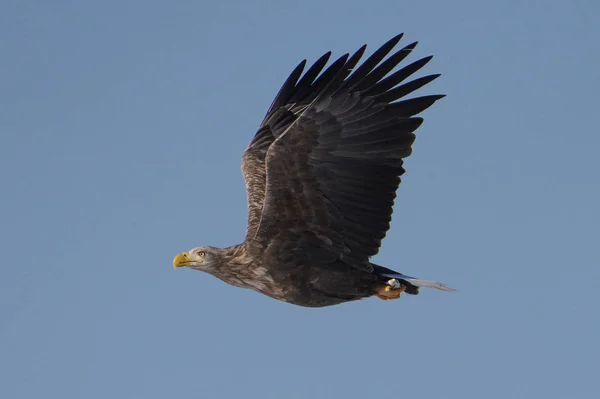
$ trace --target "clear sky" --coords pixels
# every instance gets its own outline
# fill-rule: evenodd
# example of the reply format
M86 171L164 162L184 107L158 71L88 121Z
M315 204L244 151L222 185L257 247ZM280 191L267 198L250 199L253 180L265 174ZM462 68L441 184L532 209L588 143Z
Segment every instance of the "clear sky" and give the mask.
M6 0L0 3L0 259L0 397L5 398L365 398L388 397L451 398L598 398L600 244L599 177L600 4L596 1L376 1L48 1ZM420 93L449 95L426 112L396 204L393 224L376 262L412 275L446 282L461 290L453 295L424 289L421 296L386 302L373 299L322 309L304 309L227 285L206 274L171 267L174 254L201 244L227 246L243 241L247 208L239 158L284 79L303 57L313 61L328 49L341 56L367 42L372 50L399 32L405 32L404 44L421 41L412 58L436 55L424 72L444 74Z

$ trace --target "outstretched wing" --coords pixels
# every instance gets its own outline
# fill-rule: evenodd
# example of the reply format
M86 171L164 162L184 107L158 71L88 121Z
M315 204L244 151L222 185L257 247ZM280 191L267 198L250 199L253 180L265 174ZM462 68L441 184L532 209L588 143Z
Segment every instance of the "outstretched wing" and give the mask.
M260 130L254 140L269 142L263 148L265 185L262 210L258 224L253 226L254 234L248 237L246 244L250 251L267 251L270 246L293 235L298 247L296 252L314 259L331 260L339 259L359 269L372 270L368 259L377 253L390 225L392 208L401 176L404 172L402 159L410 155L415 136L413 132L421 125L423 119L414 117L443 96L425 96L396 102L440 75L430 75L401 84L411 75L427 63L432 57L423 58L387 76L415 47L416 43L410 44L383 60L400 39L400 34L380 48L351 74L364 51L364 47L350 57L346 55L339 59L310 85L302 81L312 82L318 73L310 77L312 67L291 91L290 99L297 97L310 100L299 105L289 100L286 105L274 103L270 110L276 123L266 123L270 130L268 139L260 138ZM275 118L280 110L283 117Z
M244 177L247 191L248 217L246 240L254 237L262 214L266 189L266 169L265 160L268 149L275 139L285 131L297 118L299 113L308 106L344 66L344 62L338 60L321 73L332 53L328 52L317 60L300 79L306 64L306 60L302 61L293 71L282 86L270 107L256 134L246 149L242 158L242 173ZM366 46L359 50L362 54Z

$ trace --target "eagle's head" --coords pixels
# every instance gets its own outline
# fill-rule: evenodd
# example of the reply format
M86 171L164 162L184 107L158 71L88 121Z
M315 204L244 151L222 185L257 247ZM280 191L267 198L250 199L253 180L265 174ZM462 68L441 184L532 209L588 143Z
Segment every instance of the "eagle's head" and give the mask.
M211 271L216 266L218 258L218 249L210 246L200 246L192 249L187 252L180 253L174 257L173 264L175 268L184 267L189 267L193 269L204 271Z

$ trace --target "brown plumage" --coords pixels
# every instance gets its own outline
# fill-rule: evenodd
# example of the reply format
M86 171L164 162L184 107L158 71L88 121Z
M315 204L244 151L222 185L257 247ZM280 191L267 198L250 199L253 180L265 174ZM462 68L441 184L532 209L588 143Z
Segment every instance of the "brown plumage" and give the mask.
M326 53L303 74L306 61L300 63L284 83L243 156L242 169L247 188L248 222L246 237L242 244L227 248L199 247L178 255L173 262L176 267L186 266L209 273L232 285L254 289L271 297L298 305L312 307L328 306L375 295L383 299L395 299L403 292L417 295L419 286L451 291L443 284L413 278L371 263L370 258L377 253L390 224L395 196L403 172L403 158L410 155L415 137L414 132L423 121L415 116L444 96L434 95L403 99L440 75L429 75L404 83L406 79L430 61L431 57L421 59L389 74L417 45L412 43L385 58L399 41L401 34L386 43L355 69L366 48L362 47L351 56L347 53L324 70L331 53Z

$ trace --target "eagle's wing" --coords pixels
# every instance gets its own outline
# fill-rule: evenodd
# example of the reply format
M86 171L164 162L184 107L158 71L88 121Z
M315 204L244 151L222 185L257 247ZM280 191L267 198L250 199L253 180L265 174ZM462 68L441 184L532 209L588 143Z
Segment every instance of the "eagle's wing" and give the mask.
M298 117L298 113L305 109L344 66L343 62L337 62L333 64L315 80L329 60L332 52L328 52L318 59L300 79L306 63L305 59L297 66L285 81L271 105L257 132L246 149L242 158L242 173L244 177L247 191L248 217L246 239L248 240L254 237L262 214L266 189L266 168L265 161L267 150L276 138L284 132Z
M246 240L255 235L260 219L262 212L266 188L266 172L264 163L268 147L272 144L274 137L269 126L265 126L258 131L250 144L245 151L242 160L242 173L246 184L248 216L246 236Z
M415 137L414 133L423 119L412 117L427 108L443 96L426 96L395 102L439 76L430 75L399 85L428 62L431 56L412 63L386 77L390 71L413 50L417 43L410 44L381 62L401 38L400 34L380 48L350 75L364 51L365 46L352 56L346 55L339 59L312 83L318 73L311 77L313 66L296 85L287 84L293 101L294 96L311 101L300 105L288 99L285 105L277 104L272 116L277 122L269 126L270 135L262 148L265 168L262 213L256 208L254 217L260 216L259 222L252 227L254 235L247 237L247 248L256 253L268 250L270 245L284 239L289 240L292 233L299 247L296 252L313 259L341 260L359 269L371 270L369 258L378 252L381 242L390 226L392 208L401 176L404 172L402 159L409 155ZM249 173L245 181L250 181L256 176ZM255 142L261 143L260 130ZM291 77L297 81L301 72ZM275 118L280 110L283 117ZM302 92L312 88L309 94Z

